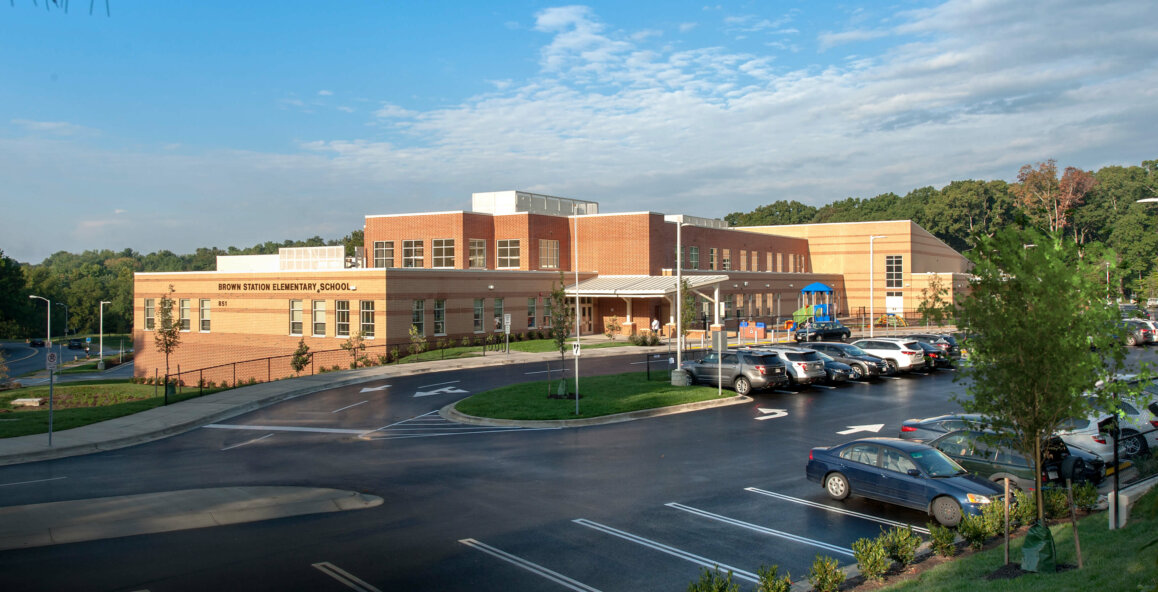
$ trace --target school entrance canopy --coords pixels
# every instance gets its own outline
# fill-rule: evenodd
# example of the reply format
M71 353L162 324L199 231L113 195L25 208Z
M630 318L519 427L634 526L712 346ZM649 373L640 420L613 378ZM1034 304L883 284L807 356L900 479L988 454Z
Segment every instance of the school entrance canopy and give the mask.
M601 276L582 281L565 289L568 297L621 298L627 302L627 323L632 323L632 299L665 299L674 305L676 299L677 283L677 276L650 276L633 275L629 276ZM694 293L714 303L719 302L719 284L730 279L728 275L684 275L683 279ZM716 313L715 321L718 325L718 306L712 306Z

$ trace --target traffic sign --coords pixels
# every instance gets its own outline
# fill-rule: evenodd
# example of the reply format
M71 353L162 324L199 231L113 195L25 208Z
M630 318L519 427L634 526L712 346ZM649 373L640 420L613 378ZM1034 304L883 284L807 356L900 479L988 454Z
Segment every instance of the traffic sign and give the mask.
M505 313L503 317L503 323L504 333L509 335L511 327L511 313Z
M575 342L574 344L573 342L573 356L575 357L579 357L580 355L581 350L581 346L579 342Z
M56 370L58 363L58 354L55 352L48 352L46 356L46 370Z
M86 343L91 343L92 341L91 337L86 337Z

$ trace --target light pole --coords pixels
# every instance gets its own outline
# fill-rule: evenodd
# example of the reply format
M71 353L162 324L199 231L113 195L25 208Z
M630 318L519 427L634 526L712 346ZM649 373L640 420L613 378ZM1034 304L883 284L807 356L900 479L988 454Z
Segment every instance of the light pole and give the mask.
M29 295L29 299L37 299L45 301L47 304L47 333L48 335L46 339L46 351L51 351L51 301L46 298L34 295Z
M105 368L105 365L103 357L103 305L112 303L109 301L99 301L100 310L99 335L99 351L97 369L102 372Z
M676 273L676 327L677 337L676 370L682 370L683 329L682 322L682 307L683 303L682 286L682 236L681 232L682 228L685 224L681 215L680 220L676 222L677 230Z
M874 240L888 237L885 235L870 235L869 239L870 243L870 264L869 268L870 306L870 316L869 320L870 328L870 337L874 336L875 313L874 302Z
M580 320L581 314L579 289L578 258L578 211L574 209L573 252L575 287L575 320L576 324L575 333L575 353L574 357L575 365L575 415L579 415L579 355L581 350L580 329L581 331Z
M54 371L50 366L49 371L50 386L49 403L48 442L49 446L52 446L53 417L54 381ZM45 345L46 349L46 367L47 365L47 356L52 354L51 349L51 308L52 304L50 300L46 298L34 295L29 295L29 299L38 299L46 302L47 318L47 326L48 340Z

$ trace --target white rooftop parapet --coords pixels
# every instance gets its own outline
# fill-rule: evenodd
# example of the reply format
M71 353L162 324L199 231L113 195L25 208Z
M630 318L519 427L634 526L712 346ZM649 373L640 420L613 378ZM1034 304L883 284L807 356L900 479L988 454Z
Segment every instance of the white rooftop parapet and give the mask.
M479 213L497 214L528 213L562 216L598 214L598 202L565 198L511 190L495 192L481 192L472 194L472 211Z

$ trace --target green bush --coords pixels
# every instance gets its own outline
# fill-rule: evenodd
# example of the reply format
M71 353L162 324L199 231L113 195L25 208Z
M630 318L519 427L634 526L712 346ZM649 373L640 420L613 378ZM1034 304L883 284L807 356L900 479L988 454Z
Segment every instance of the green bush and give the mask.
M1047 518L1061 518L1066 517L1070 514L1068 497L1065 489L1056 487L1048 487L1043 490L1045 512Z
M982 507L982 518L987 537L992 537L1004 533L1005 515L1005 510L1004 503L989 503Z
M956 535L955 531L942 525L932 522L927 525L930 532L932 550L936 554L943 557L950 557L955 555L956 549L955 541Z
M964 515L958 526L958 531L972 549L979 550L990 537L987 524L984 516Z
M834 592L838 591L845 578L844 572L839 569L836 560L828 557L817 556L814 561L810 569L808 577L809 582L817 592Z
M1033 524L1036 520L1036 503L1035 496L1019 489L1014 491L1015 503L1011 510L1011 520L1015 520L1018 525L1026 525Z
M1082 482L1073 485L1073 493L1074 505L1078 508L1088 511L1092 510L1097 506L1098 500L1098 494L1097 487L1093 484L1089 482Z
M861 573L868 579L881 582L891 563L882 540L884 535L875 539L862 538L855 541L851 547Z
M725 576L720 574L718 567L714 570L702 569L699 580L692 582L688 588L688 592L739 592L739 586L732 581L732 573L730 570Z
M910 526L904 528L894 527L884 532L878 537L889 557L900 564L902 568L914 562L917 548L922 544L920 538L915 535Z
M758 568L757 573L759 580L756 587L757 592L790 592L792 582L789 574L787 573L783 576L778 576L778 565L773 565L769 568L762 565Z

